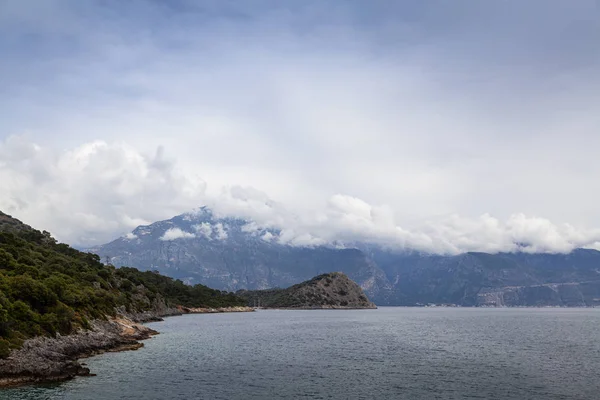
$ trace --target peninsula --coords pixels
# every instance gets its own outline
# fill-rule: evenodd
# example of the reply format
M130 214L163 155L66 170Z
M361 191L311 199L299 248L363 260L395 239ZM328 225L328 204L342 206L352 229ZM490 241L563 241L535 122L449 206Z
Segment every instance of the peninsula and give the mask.
M296 309L373 309L378 307L367 298L361 287L341 272L334 272L319 275L309 280L284 289L271 289L251 291L245 290L237 291L236 295L245 299L250 306L259 306L263 308Z

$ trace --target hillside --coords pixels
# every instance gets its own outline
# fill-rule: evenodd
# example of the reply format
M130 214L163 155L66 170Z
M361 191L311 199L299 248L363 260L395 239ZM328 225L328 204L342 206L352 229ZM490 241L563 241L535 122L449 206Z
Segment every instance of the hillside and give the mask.
M290 286L332 270L344 272L363 289L368 297L379 305L456 304L466 306L589 306L600 305L600 251L579 249L567 254L532 254L526 253L504 254L468 253L457 255L433 255L407 251L392 251L359 243L354 244L354 248L341 249L323 246L309 247L295 247L277 242L279 231L259 228L250 221L232 218L217 218L205 207L197 212L182 214L171 219L136 228L133 232L110 243L89 250L117 265L128 265L144 270L157 270L161 273L192 283L200 283L223 290L235 291L243 289L256 290Z
M0 211L0 231L7 232L24 232L28 231L30 232L34 231L34 229L9 215L6 214Z
M153 318L160 314L175 312L172 308L178 305L189 307L221 307L244 305L244 301L233 294L211 289L202 285L188 286L183 283L150 271L142 272L134 268L116 268L102 264L98 255L78 251L65 244L58 243L46 232L40 232L3 213L0 216L0 358L8 356L11 350L18 348L28 339L39 336L54 337L58 334L67 335L91 327L96 320L102 320L120 315L141 319Z
M285 289L274 289L254 291L241 290L235 294L247 300L248 305L258 304L262 307L269 308L314 309L349 309L376 308L375 304L371 303L360 287L343 273L335 272L317 276L310 280L297 284Z
M265 289L276 287L286 287L310 279L314 276L332 271L342 271L364 287L369 295L385 283L384 273L372 264L362 252L356 249L336 249L325 247L297 247L281 244L272 239L278 235L278 231L256 228L251 222L241 219L216 217L205 207L197 212L182 214L171 219L136 228L128 235L117 239L105 245L89 249L103 260L107 258L115 265L126 265L145 270L157 270L164 274L191 283L201 283L208 286L228 291Z

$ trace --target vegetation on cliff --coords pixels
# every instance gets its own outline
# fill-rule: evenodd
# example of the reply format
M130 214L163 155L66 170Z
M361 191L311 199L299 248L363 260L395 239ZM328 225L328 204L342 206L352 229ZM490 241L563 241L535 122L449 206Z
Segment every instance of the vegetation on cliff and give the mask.
M368 299L361 288L344 274L340 272L321 274L309 280L285 289L272 289L252 291L243 290L236 292L237 295L246 299L249 305L257 305L268 308L296 308L303 309L326 308L377 308Z
M88 328L91 320L114 316L119 308L128 312L140 312L149 310L159 302L174 306L179 305L190 307L224 307L244 305L245 301L230 293L214 290L202 285L189 286L178 280L166 277L150 271L142 272L134 268L117 268L101 263L98 255L81 252L53 239L48 232L40 232L7 215L0 212L0 358L8 355L11 349L19 347L25 339L37 336L52 336L71 333L79 328Z

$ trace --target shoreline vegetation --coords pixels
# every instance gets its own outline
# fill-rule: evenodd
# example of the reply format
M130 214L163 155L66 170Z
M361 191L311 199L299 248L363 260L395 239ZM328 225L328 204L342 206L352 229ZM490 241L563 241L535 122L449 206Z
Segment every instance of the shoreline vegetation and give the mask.
M126 267L117 268L102 263L97 255L82 252L57 241L47 231L41 232L0 211L0 386L39 382L51 382L91 373L77 359L107 351L136 349L143 345L137 341L146 339L157 333L139 323L159 320L163 317L187 313L245 311L246 302L233 293L211 289L203 285L190 286L152 271L142 271Z

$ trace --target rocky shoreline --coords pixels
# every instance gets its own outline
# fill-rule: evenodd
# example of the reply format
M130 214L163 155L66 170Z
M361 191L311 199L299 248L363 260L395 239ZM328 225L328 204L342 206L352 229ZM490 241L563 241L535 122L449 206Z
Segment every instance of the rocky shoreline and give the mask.
M90 370L78 360L107 352L137 350L144 345L138 341L149 339L158 332L142 324L143 322L160 321L163 317L194 313L246 312L255 310L250 307L238 307L211 309L206 308L180 308L141 313L120 313L118 317L105 320L96 320L91 323L91 329L78 331L78 333L54 338L44 337L38 337L27 340L20 349L12 351L9 357L5 359L0 359L0 388L26 384L55 382L71 379L77 376L93 376Z
M378 307L374 304L370 305L362 306L345 306L333 305L311 306L285 307L261 307L261 309L270 310L360 310L377 309Z
M252 307L244 306L236 306L234 307L208 308L197 308L179 307L180 312L183 314L194 314L215 313L223 313L246 312L252 312L256 310Z
M27 340L20 349L12 351L8 358L0 360L0 387L4 387L32 383L50 382L70 379L76 376L82 376L91 375L89 369L76 360L110 351L134 350L144 345L137 340L146 340L158 332L124 317L114 319L103 321L97 320L92 323L92 329L65 336L59 336L55 338L38 337Z

